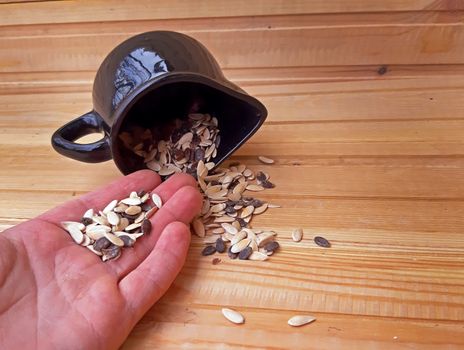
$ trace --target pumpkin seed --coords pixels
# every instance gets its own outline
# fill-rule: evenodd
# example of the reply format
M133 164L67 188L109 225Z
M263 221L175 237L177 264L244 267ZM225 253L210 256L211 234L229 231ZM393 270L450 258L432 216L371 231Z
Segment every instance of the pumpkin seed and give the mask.
M151 233L152 227L151 221L147 219L144 219L141 225L142 233L145 235L149 235Z
M247 248L251 241L249 238L246 238L233 245L232 244L231 251L233 253L238 253Z
M205 235L205 228L202 222L202 221L197 218L193 220L192 224L194 232L198 237L204 237Z
M129 206L125 211L126 214L131 215L135 215L139 214L142 210L140 206Z
M264 261L268 259L268 255L258 251L253 251L249 257L248 258L249 260L256 261Z
M151 197L153 202L159 210L162 206L162 201L161 197L157 194L156 193L152 193Z
M111 201L103 210L103 213L107 214L112 211L113 211L113 210L116 206L118 202L117 200L115 200Z
M291 317L288 321L288 323L290 326L297 327L305 325L310 323L316 320L316 318L312 316L306 315L298 315Z
M132 198L128 197L130 198L126 198L122 200L121 199L121 203L125 204L129 206L137 206L143 203L141 201L139 198Z
M124 246L124 242L117 236L111 233L105 233L105 237L113 244L119 247L120 247Z
M317 245L322 247L325 248L329 248L331 247L331 243L326 239L322 237L318 236L317 235L314 239L314 241Z
M109 223L109 224L114 225L118 225L120 221L120 219L119 215L112 211L107 213L107 219Z
M269 164L273 164L275 161L273 159L263 156L259 156L258 158L262 163Z
M207 246L203 249L201 254L204 256L206 256L214 254L216 251L216 250L215 246L211 245L209 245Z
M243 315L236 311L228 308L222 308L222 313L225 318L231 322L237 324L243 324L245 320L245 319L243 316Z
M248 260L249 258L253 252L253 251L251 247L247 247L240 251L240 252L238 256L239 259L242 260Z
M215 243L215 248L218 253L224 253L226 251L226 247L224 242L222 238L218 238Z
M238 229L232 225L228 223L222 223L221 225L224 229L225 231L230 233L230 234L234 235L238 233Z
M303 234L303 230L300 228L296 229L292 232L292 237L293 241L298 242L300 242L302 240Z

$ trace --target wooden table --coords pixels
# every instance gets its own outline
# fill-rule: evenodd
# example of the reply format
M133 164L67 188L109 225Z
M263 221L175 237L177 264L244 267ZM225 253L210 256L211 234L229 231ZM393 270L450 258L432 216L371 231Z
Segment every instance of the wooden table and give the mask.
M120 176L113 163L83 164L59 156L50 148L50 133L67 121L91 109L91 84L97 67L110 49L126 38L140 32L157 29L180 30L200 40L214 53L229 78L263 101L270 113L266 124L232 157L255 169L264 168L257 160L257 154L275 157L277 164L265 167L278 187L260 196L283 206L255 219L253 226L276 229L283 249L266 263L228 261L212 266L210 257L200 257L201 241L194 238L186 265L168 293L144 316L127 341L123 349L239 349L464 349L464 1L439 0L227 1L136 1L1 1L0 12L0 223L2 230ZM234 307L246 315L246 324L235 327L221 316L220 307ZM318 318L313 324L298 329L287 327L286 320L295 313L308 313ZM332 241L332 249L318 248L311 240L317 233ZM293 228L302 227L306 236L300 244L290 239Z

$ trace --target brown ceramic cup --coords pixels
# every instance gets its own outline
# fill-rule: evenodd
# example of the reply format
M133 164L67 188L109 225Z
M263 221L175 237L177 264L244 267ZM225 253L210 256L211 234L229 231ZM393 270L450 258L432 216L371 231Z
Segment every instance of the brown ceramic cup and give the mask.
M267 110L260 102L226 79L213 56L201 43L186 35L174 32L162 31L154 31L135 36L125 41L115 48L105 59L97 72L93 87L93 110L69 122L57 130L52 137L52 145L57 152L70 158L85 162L101 162L113 159L118 168L125 174L144 168L143 159L128 151L117 136L131 124L149 128L160 127L173 119L191 112L210 113L218 118L221 140L214 162L218 165L229 156L256 132L267 117ZM93 133L103 133L103 139L92 143L84 144L73 142L81 137Z

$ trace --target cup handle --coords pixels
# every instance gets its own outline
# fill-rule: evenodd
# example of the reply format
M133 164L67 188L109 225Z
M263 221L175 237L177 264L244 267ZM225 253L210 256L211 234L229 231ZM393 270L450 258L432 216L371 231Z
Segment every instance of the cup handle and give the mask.
M65 156L82 162L93 163L103 162L112 159L108 129L108 127L98 113L94 111L90 111L64 125L53 133L51 140L53 148L59 153ZM75 143L74 141L86 135L94 133L102 133L103 131L104 135L102 139L92 143L86 144Z

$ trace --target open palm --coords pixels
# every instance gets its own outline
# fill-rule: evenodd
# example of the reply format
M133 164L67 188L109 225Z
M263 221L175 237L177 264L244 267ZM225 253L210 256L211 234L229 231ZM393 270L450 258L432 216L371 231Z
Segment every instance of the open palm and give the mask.
M138 320L168 288L183 265L190 240L188 224L201 208L201 198L193 178L183 174L175 175L161 185L158 176L150 171L139 171L101 189L64 204L34 219L12 228L0 234L0 349L114 349L120 346ZM139 239L133 248L126 248L119 259L103 263L100 258L83 247L76 245L60 225L60 221L78 221L87 208L99 210L112 200L125 198L131 191L142 190L157 192L163 200L164 206L150 219L153 227L152 233Z

